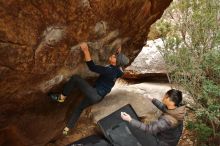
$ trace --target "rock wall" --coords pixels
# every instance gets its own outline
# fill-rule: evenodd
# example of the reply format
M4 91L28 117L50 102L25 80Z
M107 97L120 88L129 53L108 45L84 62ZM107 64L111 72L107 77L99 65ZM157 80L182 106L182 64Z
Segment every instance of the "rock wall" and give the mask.
M71 110L77 102L73 97L78 96L73 94L64 104L58 104L53 102L47 97L47 93L52 90L59 91L64 83L72 74L77 73L85 77L95 76L85 67L78 44L83 41L88 42L94 61L100 64L105 64L108 57L117 42L123 41L123 51L132 60L136 57L143 45L152 23L159 19L172 0L130 0L128 1L122 0L38 0L0 0L0 98L0 145L44 145L59 135Z

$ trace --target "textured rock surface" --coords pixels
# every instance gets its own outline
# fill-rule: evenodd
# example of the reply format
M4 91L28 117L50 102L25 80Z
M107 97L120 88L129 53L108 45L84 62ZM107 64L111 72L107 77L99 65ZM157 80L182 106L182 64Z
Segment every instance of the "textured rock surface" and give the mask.
M163 43L161 39L157 39L155 40L151 40L147 41L146 46L143 47L141 51L131 64L131 65L126 68L126 71L124 76L125 78L134 79L144 79L142 78L148 79L153 81L154 80L160 81L163 80L167 81L167 76L166 65L161 53L159 50L159 47L163 47Z
M114 45L120 40L124 43L124 47L123 51L132 59L134 59L142 47L148 33L150 25L160 18L165 8L170 4L171 0L166 0L162 1L158 0L131 0L127 1L121 0L67 0L63 1L57 0L52 1L46 0L31 0L27 1L23 0L1 0L0 4L0 95L1 99L0 104L0 145L16 145L16 143L7 144L8 141L16 141L18 145L44 145L59 135L66 121L66 117L70 112L71 108L76 104L76 99L70 98L62 105L52 102L45 94L51 90L59 91L64 83L72 73L78 73L85 77L95 75L89 73L83 62L82 55L78 46L79 42L84 41L88 41L94 60L100 64L104 64Z

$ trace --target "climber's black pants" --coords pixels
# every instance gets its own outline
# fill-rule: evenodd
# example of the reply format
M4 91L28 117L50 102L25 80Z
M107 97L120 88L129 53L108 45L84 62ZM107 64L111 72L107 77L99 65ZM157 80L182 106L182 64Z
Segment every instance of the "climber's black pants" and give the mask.
M96 88L93 87L86 81L79 76L77 75L73 75L71 78L64 86L62 94L65 96L68 96L71 92L76 90L77 89L78 89L83 93L85 97L84 98L80 103L73 111L70 119L67 124L68 129L69 128L73 128L81 113L85 108L98 102L103 98L97 93Z

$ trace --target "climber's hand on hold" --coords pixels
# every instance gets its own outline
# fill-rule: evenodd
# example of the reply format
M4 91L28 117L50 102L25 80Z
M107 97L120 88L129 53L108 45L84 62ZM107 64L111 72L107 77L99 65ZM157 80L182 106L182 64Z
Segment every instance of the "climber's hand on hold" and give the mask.
M80 45L81 50L84 52L89 52L88 46L86 42L82 42Z
M84 43L80 43L80 47L84 54L85 60L87 61L91 61L91 57L88 46L86 42L82 42Z

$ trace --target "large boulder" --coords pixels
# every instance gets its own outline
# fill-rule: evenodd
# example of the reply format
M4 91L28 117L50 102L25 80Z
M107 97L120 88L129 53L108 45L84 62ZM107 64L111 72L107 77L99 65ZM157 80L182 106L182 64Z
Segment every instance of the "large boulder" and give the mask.
M112 92L108 95L99 103L93 106L92 107L91 114L93 115L95 123L108 115L124 106L124 105L129 104L132 106L139 117L144 117L150 121L152 121L156 119L161 113L159 111L152 103L147 97L150 96L155 98L159 100L161 100L165 93L171 88L170 84L166 84L166 83L162 84L156 83L139 83L141 84L126 85L122 85L118 84L113 88Z
M147 41L146 45L143 47L141 51L131 64L131 65L126 68L124 78L131 79L142 79L154 81L167 81L167 71L165 61L163 58L162 52L160 51L160 47L164 47L162 39L159 38L159 39Z
M154 121L156 119L160 116L161 112L155 107L149 99L148 96L153 97L161 101L166 92L172 88L173 88L173 84L163 83L141 83L137 84L126 85L122 84L117 84L113 89L110 94L105 97L101 102L93 106L92 105L91 114L93 117L94 123L105 117L124 106L124 105L129 104L133 107L138 116L146 119L146 122ZM183 93L183 103L187 105L195 105L194 101L189 94L184 91L184 90L180 89Z
M0 2L0 13L1 17L0 22L0 99L0 145L17 145L15 144L7 144L7 141L17 139L17 144L28 145L43 145L60 134L62 129L65 125L66 117L77 102L73 98L69 98L66 103L61 105L50 101L46 94L52 90L59 91L64 83L72 74L76 73L80 74L84 77L94 77L85 66L79 46L80 42L84 41L88 42L94 61L99 64L105 64L108 57L117 42L123 42L123 51L132 60L136 57L145 41L151 25L158 19L159 19L172 0L128 0L130 1L120 0L115 1L107 0L55 0L51 1L47 0L4 0Z

